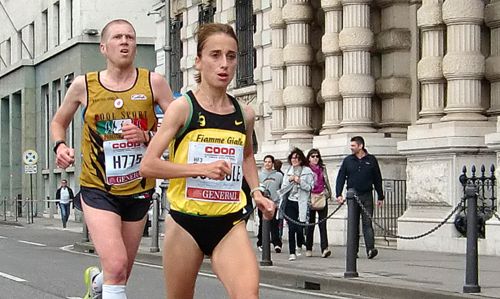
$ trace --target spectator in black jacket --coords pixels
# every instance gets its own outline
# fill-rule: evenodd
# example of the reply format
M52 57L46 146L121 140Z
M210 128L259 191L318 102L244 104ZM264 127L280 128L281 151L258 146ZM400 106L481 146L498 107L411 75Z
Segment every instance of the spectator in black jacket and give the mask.
M65 179L61 180L61 186L56 192L56 200L57 200L56 204L58 204L60 208L61 212L61 218L63 226L63 228L66 228L66 225L69 218L70 210L70 204L71 202L74 198L73 190L69 187L67 185L67 181L68 180Z
M336 192L337 202L341 204L345 200L342 195L342 190L347 179L347 189L353 188L366 210L373 216L373 212L374 200L372 191L374 186L378 197L377 207L381 207L383 203L384 197L382 186L382 178L379 166L376 157L366 152L364 139L360 136L356 136L351 138L350 148L353 154L348 156L344 160L339 171L336 182ZM367 255L370 260L378 254L378 250L374 246L374 232L370 219L358 208L355 217L359 217L360 213L362 217L362 226ZM357 244L359 248L359 238Z

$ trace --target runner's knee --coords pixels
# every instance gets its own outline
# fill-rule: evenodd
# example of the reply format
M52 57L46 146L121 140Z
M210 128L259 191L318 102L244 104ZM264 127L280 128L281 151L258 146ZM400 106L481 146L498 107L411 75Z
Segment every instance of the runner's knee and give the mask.
M121 258L117 256L113 256L108 259L102 259L104 274L104 278L107 284L117 284L126 282L128 274L128 264L126 256Z

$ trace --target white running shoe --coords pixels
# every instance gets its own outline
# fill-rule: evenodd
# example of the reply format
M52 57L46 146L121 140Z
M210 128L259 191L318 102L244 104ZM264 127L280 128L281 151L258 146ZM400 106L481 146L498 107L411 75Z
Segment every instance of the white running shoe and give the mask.
M289 261L295 261L297 258L296 254L290 254L289 259Z
M100 269L96 266L92 266L87 268L84 272L84 281L86 288L86 293L83 297L83 299L99 299L103 298L101 293L96 293L93 288L93 281L96 276L100 273Z

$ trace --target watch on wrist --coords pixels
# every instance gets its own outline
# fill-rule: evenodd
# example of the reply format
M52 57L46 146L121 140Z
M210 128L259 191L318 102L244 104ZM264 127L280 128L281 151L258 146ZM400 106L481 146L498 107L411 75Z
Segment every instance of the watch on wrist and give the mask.
M263 186L260 186L256 187L252 189L251 188L250 195L253 199L254 197L254 193L255 191L259 191L263 194L264 194L265 188Z
M54 145L53 149L54 153L58 154L57 153L57 151L58 147L62 144L65 144L66 146L66 144L65 140L59 140L55 142Z

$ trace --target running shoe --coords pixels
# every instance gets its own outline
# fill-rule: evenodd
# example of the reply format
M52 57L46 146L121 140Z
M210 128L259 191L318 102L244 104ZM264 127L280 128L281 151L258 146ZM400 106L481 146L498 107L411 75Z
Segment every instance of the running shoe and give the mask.
M289 261L295 261L297 258L296 254L290 254L289 259Z
M332 252L327 247L324 251L323 249L322 256L324 258L326 258L330 256Z
M308 257L312 257L312 251L310 250L306 250L305 256Z
M92 266L87 268L84 272L84 281L86 288L86 293L83 297L83 299L100 299L102 298L101 293L98 293L94 292L93 285L93 281L95 277L96 276L100 273L100 269L96 266Z

